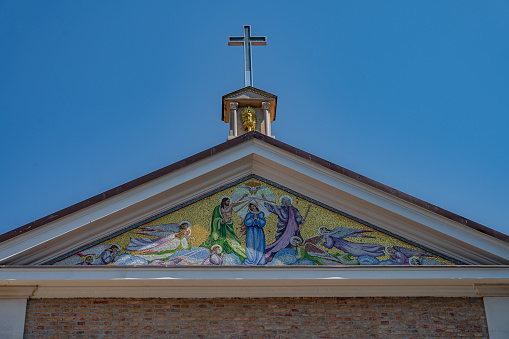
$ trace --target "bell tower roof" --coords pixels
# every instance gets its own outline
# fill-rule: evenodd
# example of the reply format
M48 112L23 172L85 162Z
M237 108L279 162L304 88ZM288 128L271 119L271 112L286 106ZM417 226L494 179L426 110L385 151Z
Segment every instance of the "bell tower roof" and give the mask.
M229 113L230 109L229 102L238 102L240 105L245 104L253 106L261 106L261 102L270 102L270 106L269 110L270 114L270 122L272 123L276 118L277 96L268 92L261 90L251 86L248 86L243 88L227 94L222 97L222 119L225 123L229 123Z

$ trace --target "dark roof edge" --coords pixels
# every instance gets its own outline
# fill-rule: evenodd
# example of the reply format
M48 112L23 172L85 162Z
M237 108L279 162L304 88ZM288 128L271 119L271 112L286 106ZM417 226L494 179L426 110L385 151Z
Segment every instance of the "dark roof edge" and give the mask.
M245 134L241 137L232 139L174 163L133 180L87 199L29 223L0 235L0 243L59 219L112 197L118 194L123 193L131 189L170 173L232 147L245 141L253 138L242 138L248 134Z
M509 236L505 234L473 221L458 215L422 200L354 172L270 137L255 131L254 131L215 146L167 166L104 192L54 213L12 230L0 235L0 243L37 228L83 209L148 182L211 156L249 140L253 139L257 139L312 162L391 195L417 206L480 232L491 236L505 242L509 243Z
M398 198L446 218L478 231L496 238L505 242L509 243L509 236L503 233L461 216L398 190L352 171L306 152L284 143L258 133L255 137L286 151L303 158L360 182Z

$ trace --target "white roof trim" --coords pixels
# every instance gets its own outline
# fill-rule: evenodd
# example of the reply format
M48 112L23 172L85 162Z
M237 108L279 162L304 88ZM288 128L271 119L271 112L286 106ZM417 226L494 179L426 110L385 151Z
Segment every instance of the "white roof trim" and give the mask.
M252 139L120 194L9 240L0 244L0 263L19 264L38 264L126 227L128 222L133 224L205 193L251 174L256 174L337 209L358 217L377 226L437 251L471 264L509 264L509 244L390 195L264 142Z
M444 266L410 267L406 266L384 267L372 266L350 267L311 267L307 268L285 267L224 267L220 269L209 267L174 267L170 268L152 267L64 267L47 266L43 267L3 267L0 271L0 287L38 286L30 297L36 298L105 297L275 297L364 296L480 296L483 290L489 290L488 286L495 286L499 294L509 291L509 266Z

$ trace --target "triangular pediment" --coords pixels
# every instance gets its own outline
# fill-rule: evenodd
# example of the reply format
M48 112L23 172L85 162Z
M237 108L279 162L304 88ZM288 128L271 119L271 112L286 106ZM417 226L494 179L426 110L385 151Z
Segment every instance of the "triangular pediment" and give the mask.
M326 205L297 192L252 174L247 178L231 183L188 202L131 225L127 224L124 229L69 252L43 264L58 265L156 265L160 266L193 265L355 265L441 265L462 264L461 262L389 232L367 222Z
M509 245L504 235L412 197L273 139L254 132L212 148L0 236L0 265L57 265L118 264L178 266L217 263L227 265L258 264L246 254L254 251L266 260L264 266L283 265L317 266L408 265L500 265L509 263ZM248 203L254 203L265 220L265 225L246 225ZM234 206L230 216L219 208L222 198L227 197ZM293 207L293 219L289 217L289 207L281 213L284 195ZM116 260L109 260L110 252L115 252Z
M262 100L271 99L277 99L276 95L272 94L254 87L249 86L230 93L223 96L223 99L231 99L235 100L248 99L264 99Z

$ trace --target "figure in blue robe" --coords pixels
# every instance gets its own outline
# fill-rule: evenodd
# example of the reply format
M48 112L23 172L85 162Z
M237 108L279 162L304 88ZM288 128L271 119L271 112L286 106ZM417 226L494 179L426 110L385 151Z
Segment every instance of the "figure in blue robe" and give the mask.
M118 259L118 255L120 252L120 247L117 245L112 245L101 253L96 264L97 265L107 265L111 263L113 263Z
M266 265L266 260L264 252L265 250L265 235L263 229L266 223L265 217L263 212L259 210L255 204L251 203L249 205L249 211L246 215L243 221L243 229L245 230L246 238L246 246L245 250L247 259L243 263L247 265Z

